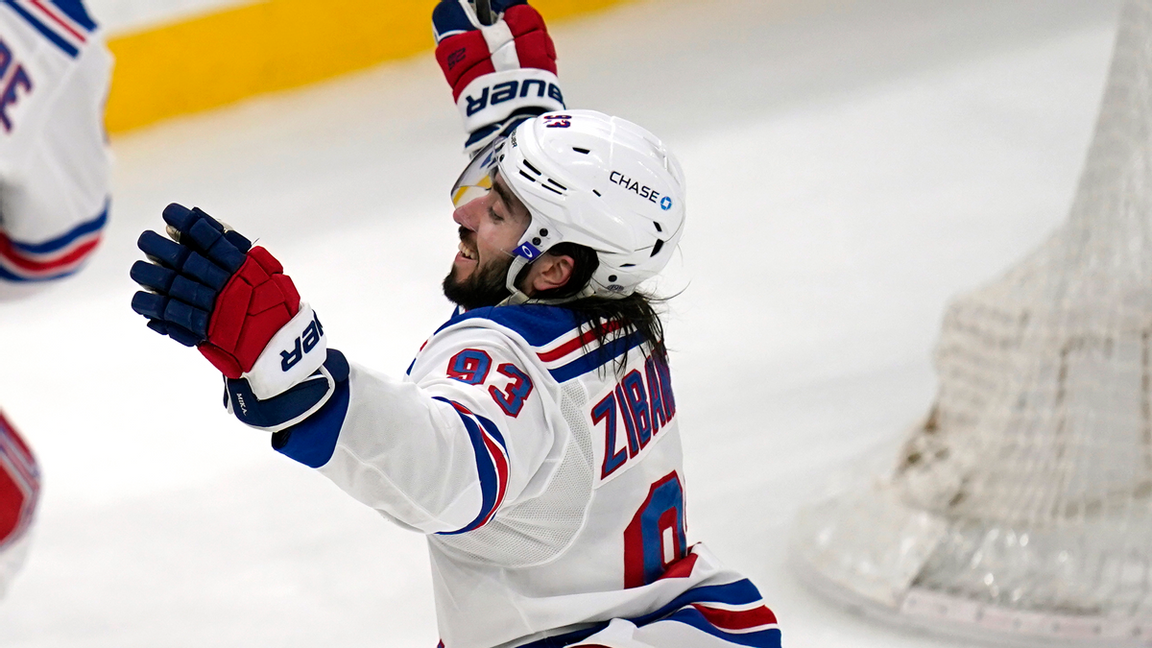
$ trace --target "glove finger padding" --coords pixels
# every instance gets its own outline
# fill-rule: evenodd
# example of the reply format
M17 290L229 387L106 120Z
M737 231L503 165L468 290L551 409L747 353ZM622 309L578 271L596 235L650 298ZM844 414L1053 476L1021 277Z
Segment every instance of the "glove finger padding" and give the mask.
M237 232L228 228L198 208L189 209L173 202L164 209L163 217L170 230L177 234L173 238L179 244L183 245L207 258L230 273L235 272L244 261L244 255L251 247L251 242Z
M262 247L254 247L249 250L244 261L219 293L208 327L206 342L199 347L202 354L228 377L236 379L252 368L260 354L275 334L299 312L300 297L293 283L276 259Z
M310 308L302 304L297 290L277 260L263 247L252 247L251 242L198 209L171 204L164 211L164 219L174 240L146 230L137 244L152 262L136 261L130 276L148 290L135 293L132 308L149 319L149 328L189 346L197 346L203 355L229 379L249 379L260 398L282 392L313 372L323 361L327 344L318 320Z

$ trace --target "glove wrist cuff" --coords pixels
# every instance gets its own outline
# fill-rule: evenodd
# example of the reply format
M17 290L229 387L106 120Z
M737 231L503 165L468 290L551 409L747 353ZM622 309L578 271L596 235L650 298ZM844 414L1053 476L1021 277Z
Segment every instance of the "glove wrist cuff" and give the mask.
M549 71L535 68L522 68L485 74L471 81L460 94L457 104L466 131L472 133L491 125L501 123L517 112L530 108L539 108L541 113L565 109L557 75Z
M308 378L325 362L327 347L327 338L320 322L310 305L301 301L298 313L273 336L257 358L251 369L241 376L248 381L254 395L260 399L267 399L282 393Z

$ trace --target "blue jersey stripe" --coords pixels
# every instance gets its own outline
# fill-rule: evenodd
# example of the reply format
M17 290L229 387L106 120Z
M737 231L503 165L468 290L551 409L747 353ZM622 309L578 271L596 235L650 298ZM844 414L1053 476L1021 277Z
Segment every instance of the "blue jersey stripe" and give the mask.
M523 304L480 308L457 314L438 329L437 333L452 325L471 319L486 319L511 329L519 334L533 347L542 347L579 328L580 323L573 311L562 306L535 304ZM555 380L562 383L601 367L643 343L643 338L637 331L627 336L619 338L583 355L569 363L549 371Z
M627 619L638 627L668 618L687 623L688 615L680 618L675 615L685 606L694 603L726 603L730 605L745 605L764 602L758 589L748 578L724 584L692 588L661 608L641 617ZM706 621L697 611L696 615L710 630L704 631L744 646L780 648L780 630L771 630L742 634L725 633ZM561 648L586 639L609 626L607 620L575 632L553 636L526 644L519 648ZM746 643L736 638L753 638Z
M71 57L74 58L80 54L78 48L71 44L16 3L15 0L3 0L4 4L10 7L20 16L47 39Z
M695 603L718 603L730 605L746 605L762 601L762 597L756 587L747 578L732 583L721 585L697 587L685 592L669 603L653 613L636 618L634 622L638 625L643 625L659 619L680 608Z
M50 253L66 247L79 238L103 229L107 222L108 214L108 203L106 203L104 209L97 217L76 226L71 230L55 238L45 242L36 244L24 243L11 239L12 247L25 253L38 254Z
M449 404L463 421L473 447L482 494L482 503L480 512L469 524L459 530L448 532L440 532L436 535L456 535L474 530L480 526L495 506L501 485L497 469L486 445L480 427L472 417L456 409L450 400L442 397L434 397L434 399ZM483 427L491 432L496 427L491 422L476 415ZM497 432L494 437L502 447L506 447L502 436Z
M753 648L781 648L781 631L776 628L744 633L734 633L726 632L713 625L695 608L689 607L678 610L664 619L671 620L689 625L706 634L720 638L730 643Z
M557 382L562 383L597 369L605 365L643 343L643 338L637 331L627 336L619 338L583 355L572 362L555 369L549 370L551 375Z
M455 315L438 330L469 319L487 319L513 330L522 336L531 346L544 346L577 327L578 323L574 312L561 306L555 306L539 304L521 304L480 308Z
M745 605L762 602L762 598L756 587L747 578L728 584L698 587L688 590L666 605L651 613L627 620L639 627L668 618L686 622L687 616L682 619L676 617L676 613L686 606L696 603L719 603L733 605ZM739 644L757 647L776 648L780 646L780 630L768 630L755 633L740 634L724 633L704 620L710 629L709 633ZM608 626L608 622L601 622L591 627L570 633L547 638L523 645L519 648L561 648L581 641L602 630ZM738 637L755 637L751 640L761 643L744 643L737 640ZM697 614L702 621L704 616Z
M52 4L69 17L74 22L90 32L96 29L97 25L92 19L88 13L80 0L47 0Z
M58 273L38 276L26 276L17 274L0 265L0 280L15 282L34 282L51 281L63 278L74 274L80 270L83 264L81 264L68 270Z

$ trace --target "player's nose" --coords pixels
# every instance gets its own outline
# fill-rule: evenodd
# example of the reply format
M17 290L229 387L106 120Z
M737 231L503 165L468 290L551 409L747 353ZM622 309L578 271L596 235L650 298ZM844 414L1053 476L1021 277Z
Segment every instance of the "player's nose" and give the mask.
M484 197L474 199L455 209L453 213L453 220L459 225L474 232L477 228L478 220L485 207L484 202Z

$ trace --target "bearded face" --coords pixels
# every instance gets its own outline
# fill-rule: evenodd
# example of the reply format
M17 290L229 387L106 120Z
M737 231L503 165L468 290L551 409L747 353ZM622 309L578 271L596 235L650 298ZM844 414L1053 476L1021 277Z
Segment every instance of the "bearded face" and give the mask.
M461 242L458 257L463 257L468 263L454 263L452 268L441 284L446 297L466 310L495 305L510 295L506 287L507 272L514 258L510 255L495 255L483 261L479 260L475 242L475 233L462 226L459 230Z

